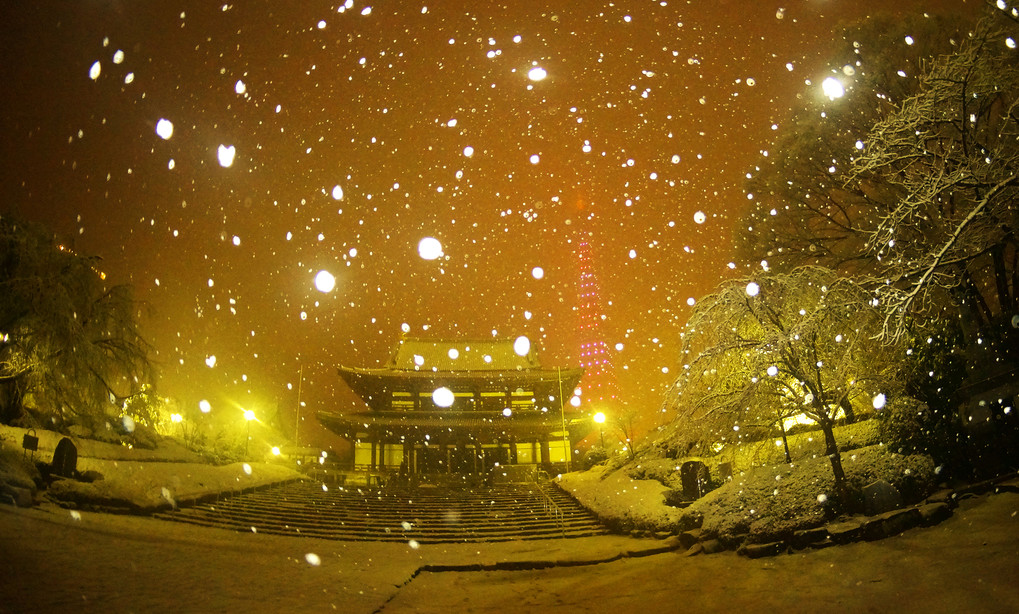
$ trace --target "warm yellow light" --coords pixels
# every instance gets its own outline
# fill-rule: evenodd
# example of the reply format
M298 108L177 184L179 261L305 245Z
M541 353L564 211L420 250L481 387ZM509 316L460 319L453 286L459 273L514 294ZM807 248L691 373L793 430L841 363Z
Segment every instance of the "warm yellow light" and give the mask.
M279 456L281 452L280 453L280 448L277 446L273 446L271 449L272 454L275 456Z
M243 409L244 419L248 421L254 420L256 419L254 411L249 409Z
M845 95L845 90L843 84L837 79L833 77L827 77L822 83L822 90L825 96L832 100L832 101Z
M171 416L171 422L176 423L181 423L183 419L182 415L179 413L173 413Z
M811 425L816 423L815 421L804 413L802 413L789 417L783 419L783 429L787 431L797 425Z
M599 412L595 413L593 417L594 422L601 424L605 422L606 418L605 414L604 413L599 411Z

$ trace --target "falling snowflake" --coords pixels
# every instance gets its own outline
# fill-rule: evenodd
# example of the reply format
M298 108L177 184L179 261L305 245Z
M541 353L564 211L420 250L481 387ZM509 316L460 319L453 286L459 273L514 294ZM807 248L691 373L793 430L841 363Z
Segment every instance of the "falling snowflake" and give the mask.
M435 405L443 408L447 408L453 405L455 398L454 394L448 387L439 387L433 391L432 398Z
M168 140L172 137L174 128L173 123L165 118L162 118L157 121L155 130L157 135L163 139Z
M232 166L235 158L235 148L232 144L228 146L220 144L218 148L217 153L218 160L220 165L225 168Z
M519 356L527 356L529 353L531 348L531 344L529 340L526 336L520 336L515 339L513 347L515 353Z
M547 76L547 71L540 67L535 67L530 69L527 75L528 79L533 82L543 81Z
M428 260L435 260L443 256L442 244L436 239L432 237L425 237L418 242L418 252L421 258Z
M317 290L323 293L330 293L335 287L336 280L334 276L326 270L320 270L316 275L314 279L314 284Z

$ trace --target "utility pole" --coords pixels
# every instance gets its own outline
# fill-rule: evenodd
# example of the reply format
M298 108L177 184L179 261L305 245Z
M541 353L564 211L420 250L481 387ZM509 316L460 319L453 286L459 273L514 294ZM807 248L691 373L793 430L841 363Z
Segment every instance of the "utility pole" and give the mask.
M566 467L567 474L571 469L572 446L566 426L563 393L561 371L561 367L557 366L557 373L559 392L559 398L562 424Z
M302 364L299 371L299 381L296 413L295 426L295 446L299 446L299 430L301 415L301 402L303 378L303 364Z

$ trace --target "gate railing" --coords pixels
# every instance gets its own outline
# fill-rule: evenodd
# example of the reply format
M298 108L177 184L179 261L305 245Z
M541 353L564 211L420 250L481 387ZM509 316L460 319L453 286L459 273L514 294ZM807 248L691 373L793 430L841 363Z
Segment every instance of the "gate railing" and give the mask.
M565 537L565 524L564 513L560 507L546 490L547 486L547 475L545 481L542 481L541 476L537 476L535 483L538 491L542 496L544 509L545 513L550 519L554 520L563 537Z

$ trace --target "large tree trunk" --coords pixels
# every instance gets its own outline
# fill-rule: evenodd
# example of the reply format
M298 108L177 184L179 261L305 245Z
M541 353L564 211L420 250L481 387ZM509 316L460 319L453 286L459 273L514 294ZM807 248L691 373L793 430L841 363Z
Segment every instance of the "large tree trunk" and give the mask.
M969 306L975 322L970 325L975 330L979 330L986 327L987 324L993 320L993 314L984 297L978 289L975 281L970 273L967 269L962 268L962 283L958 289L961 293L962 300Z
M1006 321L1010 316L1014 311L1015 305L1013 294L1009 287L1009 276L1005 260L1005 253L1004 245L999 245L992 249L991 255L993 260L995 283L997 291L1000 310L999 317Z
M847 398L843 397L840 401L839 405L843 411L845 418L846 423L856 423L856 417L855 412Z
M784 426L784 420L779 418L778 423L781 432L782 440L784 448L785 460L787 464L791 464L792 462L787 436L786 430Z
M0 380L0 424L11 424L16 420L22 416L24 396L20 378L16 377Z
M835 493L840 507L845 507L848 503L845 482L845 473L842 464L840 455L833 431L833 423L827 421L820 424L822 430L824 434L826 448L825 452L829 459L832 468L835 484Z

